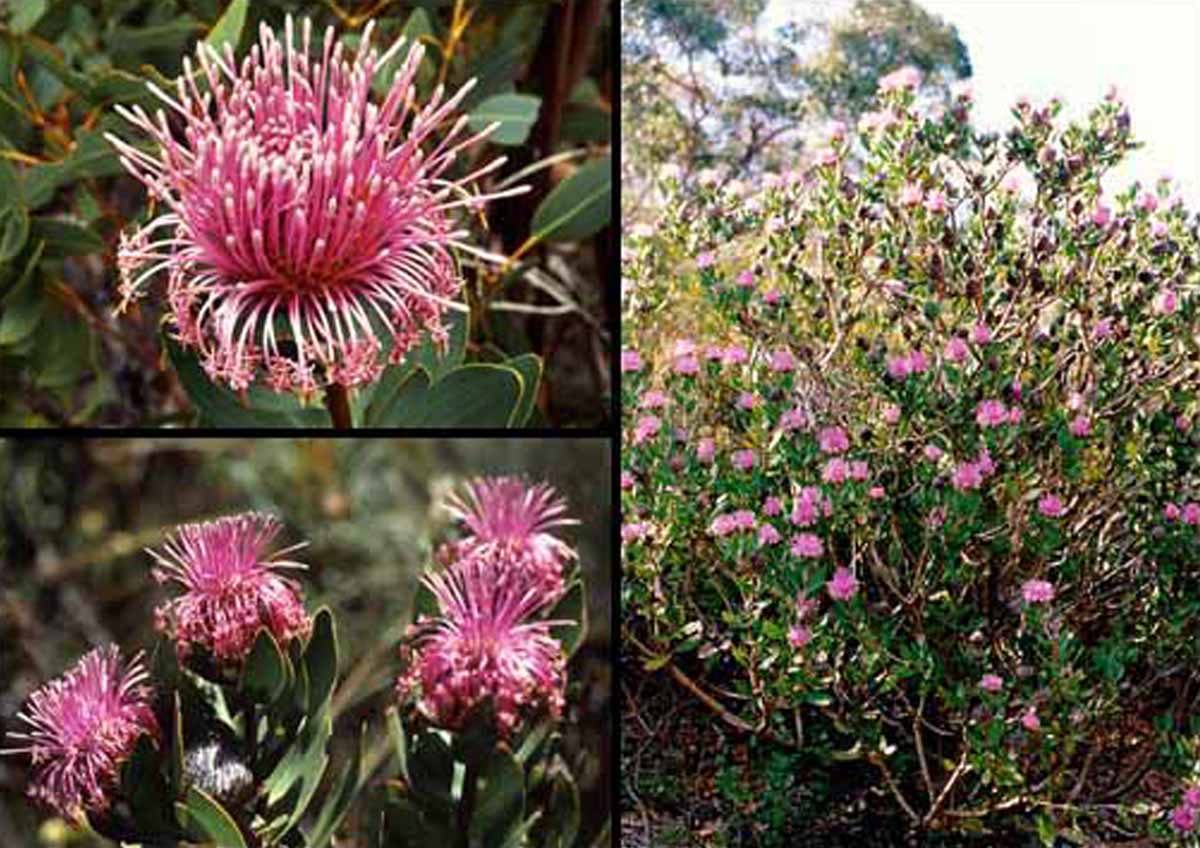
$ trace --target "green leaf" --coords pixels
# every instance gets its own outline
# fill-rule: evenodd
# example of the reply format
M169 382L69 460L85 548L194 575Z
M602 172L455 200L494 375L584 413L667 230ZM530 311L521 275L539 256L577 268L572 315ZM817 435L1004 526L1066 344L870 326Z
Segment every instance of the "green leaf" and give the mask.
M91 335L88 326L75 314L54 299L49 298L35 338L35 358L38 368L35 379L37 385L44 388L63 388L74 385L87 370L90 364L91 346Z
M233 0L212 28L204 42L222 53L225 44L229 44L236 53L246 18L248 0Z
M437 732L425 732L417 735L408 756L409 785L416 796L443 810L450 808L454 768L454 759L449 746Z
M0 262L8 262L20 252L27 240L30 228L29 216L25 208L20 206L8 206L0 210Z
M527 139L531 129L537 118L541 103L541 97L525 94L512 93L495 95L482 102L470 112L468 122L471 129L477 132L494 123L500 124L489 138L492 142L503 145L522 145Z
M588 238L607 226L611 217L612 199L611 195L612 171L611 156L607 155L584 165L553 189L536 210L531 226L534 238L552 241L576 241Z
M525 791L523 770L511 753L496 752L488 760L479 774L477 802L470 823L472 844L487 846L502 844L510 833L519 827L524 815Z
M405 40L405 45L391 60L388 65L377 73L372 87L376 94L384 98L390 90L396 73L404 63L413 44L423 42L426 47L426 52L415 75L415 81L419 97L423 99L429 92L435 80L436 72L432 58L438 52L432 47L431 42L435 35L431 19L425 9L418 7L411 13L400 34Z
M405 730L397 706L391 706L386 710L385 718L390 738L398 760L400 774L406 782L410 782L408 771L408 742Z
M310 685L308 703L309 714L313 714L327 702L333 690L337 675L338 653L335 624L332 614L328 608L322 608L315 616L313 624L312 635L304 653L304 664L307 670Z
M248 391L246 403L231 391L210 381L193 352L185 349L172 339L164 336L163 341L185 391L196 408L200 424L206 426L284 427L288 428L321 426L328 424L328 417L322 409L305 409L292 399L276 396L261 388L253 387ZM275 408L266 410L256 404L272 403Z
M17 344L32 334L40 322L45 305L45 301L41 287L36 284L36 277L34 273L44 248L44 243L39 243L27 264L21 277L0 303L3 308L0 318L0 346Z
M549 800L545 803L545 817L539 824L538 829L541 835L536 844L543 845L547 848L570 848L574 845L579 831L581 815L579 790L573 778L564 765L560 764L554 769Z
M585 600L585 587L581 578L571 583L564 595L546 617L552 621L569 621L575 623L561 625L554 628L555 637L560 640L568 657L574 654L585 638L587 629L587 610Z
M510 426L522 427L527 425L535 407L543 366L541 359L536 354L528 353L507 360L506 365L516 371L521 376L521 397L510 421Z
M31 220L31 232L34 237L43 239L47 244L46 257L58 257L86 255L103 251L106 247L104 240L94 231L64 219L35 216Z
M256 703L269 704L275 701L282 693L287 684L288 677L287 662L278 643L269 631L265 628L260 631L243 667L240 682L240 690Z
M33 29L46 11L48 6L48 0L16 0L15 9L11 14L10 27L14 32L21 34L27 33Z
M328 793L326 801L309 833L307 841L307 848L325 848L330 842L334 833L349 811L352 803L361 790L367 776L362 768L366 758L368 723L364 721L361 727L359 741L353 757L333 784L333 790Z
M452 748L455 758L470 767L479 768L490 759L495 752L498 740L494 707L490 699L485 699L473 709L469 715L464 718L462 730L454 734Z
M389 400L374 411L368 423L377 426L408 427L430 426L451 427L461 426L506 427L512 419L520 400L521 386L518 372L508 366L474 363L455 369L433 386L422 369L413 373Z
M247 844L233 817L214 798L196 787L189 787L184 801L176 805L181 825L194 837L200 840L214 843L221 848L247 848Z
M441 352L428 335L420 345L406 355L401 363L387 367L379 380L359 393L355 403L362 412L357 418L361 426L379 426L381 414L394 402L396 395L418 368L423 369L429 377L429 381L435 383L463 362L468 334L468 316L454 311L443 321L447 324L448 336L445 352Z
M122 767L122 794L130 803L131 810L140 833L157 838L165 842L177 835L177 826L170 815L174 798L163 772L162 754L151 741L151 737L144 735L138 739L133 753Z

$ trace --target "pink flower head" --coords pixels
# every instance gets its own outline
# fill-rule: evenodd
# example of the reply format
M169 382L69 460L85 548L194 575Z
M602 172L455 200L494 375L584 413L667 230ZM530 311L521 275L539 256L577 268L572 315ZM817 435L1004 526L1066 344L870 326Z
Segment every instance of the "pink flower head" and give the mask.
M1167 315L1173 314L1177 308L1177 297L1174 291L1168 288L1163 291L1155 300L1155 308L1160 314Z
M456 558L482 558L493 567L497 578L532 586L545 596L557 596L562 592L565 567L578 556L575 549L556 535L557 530L578 524L577 520L568 516L567 503L554 487L545 483L534 484L517 476L477 478L467 483L462 494L455 493L446 498L445 506L450 514L466 531L466 537L455 545Z
M635 541L639 541L649 535L651 528L650 524L643 522L637 522L635 523L623 524L621 528L621 536L622 542L627 544Z
M768 523L763 523L759 529L758 540L759 544L764 546L776 544L780 542L782 537L777 529L772 525Z
M899 406L895 404L888 404L883 410L882 415L886 423L894 425L900 420L901 414L901 410Z
M793 371L796 367L797 363L795 358L791 352L785 349L773 351L770 357L769 367L772 371L779 372L788 372Z
M1174 503L1167 503L1163 510L1164 519L1168 522L1172 522L1178 520L1181 514L1181 511L1178 505Z
M1040 514L1047 517L1056 518L1064 514L1065 509L1061 499L1056 495L1051 493L1042 496L1038 502L1038 510Z
M944 451L940 447L933 443L929 443L924 447L923 452L926 459L932 462L936 462L944 455Z
M1153 238L1158 239L1164 239L1169 233L1169 227L1164 221L1155 219L1151 224L1150 231Z
M832 457L826 464L822 472L822 480L827 483L837 484L844 483L850 475L851 470L850 465L847 461L840 457Z
M755 465L755 455L752 449L743 449L733 452L731 459L733 466L739 470L746 471L750 470Z
M494 711L497 729L502 736L510 736L528 715L544 712L555 718L561 715L564 701L566 655L561 644L551 633L551 625L565 623L530 619L547 604L547 598L532 586L515 581L497 580L494 571L478 558L469 558L437 573L426 576L424 582L439 603L439 616L418 623L412 642L401 649L405 670L397 682L397 694L401 701L412 701L427 720L441 728L458 731L480 705L490 701Z
M789 642L791 646L797 650L801 649L811 641L812 635L811 629L805 625L795 624L789 629Z
M981 323L977 323L973 328L971 333L972 341L978 345L986 345L992 341L992 333L989 327L985 324Z
M793 537L790 548L791 552L794 556L806 558L819 558L824 554L824 548L821 539L813 533L804 532Z
M641 371L642 366L642 362L638 352L630 349L624 349L621 353L621 369L622 373L629 373Z
M977 464L973 462L966 462L957 466L952 475L952 484L954 488L960 491L974 490L979 488L983 481L983 473Z
M901 189L899 197L899 201L901 205L909 207L919 205L922 201L923 194L919 185L915 183L906 183Z
M909 373L924 373L928 368L928 360L925 354L919 350L912 350L907 357Z
M672 348L672 356L676 359L695 355L697 351L697 345L692 339L686 338L682 338L676 340Z
M669 400L666 394L659 390L650 390L643 393L639 401L639 407L643 409L660 409L668 405Z
M698 268L703 269L708 268L713 266L715 262L715 255L711 252L705 251L698 255L696 261Z
M715 441L711 438L701 438L697 445L696 451L697 459L703 464L708 464L712 463L715 457Z
M1029 579L1022 586L1022 597L1027 604L1046 603L1053 601L1055 594L1054 585L1047 581L1038 579Z
M1154 212L1158 207L1158 199L1153 193L1147 192L1142 192L1138 197L1136 201L1136 207L1140 210L1149 213Z
M754 393L748 392L743 392L739 394L736 404L738 409L749 411L754 409L758 404L758 398Z
M764 514L771 517L777 516L781 514L783 509L782 501L777 496L769 496L764 500L763 510Z
M1193 808L1200 808L1200 785L1193 785L1184 791L1182 798L1182 802L1185 806Z
M1041 727L1039 718L1035 709L1031 707L1022 715L1021 722L1022 726L1027 730L1031 732L1037 732Z
M999 676L991 673L983 675L979 684L980 688L989 693L995 693L1003 690L1003 679Z
M748 353L744 347L740 345L730 345L723 350L722 363L727 366L734 365L743 364L747 362L749 357Z
M927 193L923 204L925 209L931 213L938 214L944 213L947 208L947 199L945 193L939 190L935 190Z
M632 472L628 471L622 471L620 479L620 486L623 491L631 490L635 486L636 480Z
M1092 429L1092 425L1090 419L1083 415L1078 415L1070 422L1069 429L1072 434L1079 438L1084 438L1090 435Z
M1014 406L1008 409L1008 422L1014 425L1020 423L1023 419L1023 411L1019 406Z
M1107 339L1112 337L1113 333L1113 319L1106 317L1099 320L1093 328L1093 338L1098 341Z
M488 200L524 192L525 186L485 195L470 192L476 181L504 165L499 157L457 179L448 173L463 151L486 138L498 125L464 136L468 121L454 116L473 86L469 83L449 98L416 103L414 82L426 47L399 40L381 54L369 44L375 22L368 23L352 62L330 26L316 57L312 52L311 21L303 21L299 46L289 15L282 43L264 23L258 44L239 66L230 47L222 54L201 42L197 49L198 70L187 57L173 93L149 87L170 108L172 127L161 108L154 119L139 106L115 109L156 143L153 152L106 133L126 169L145 184L163 212L131 236L122 236L118 256L122 307L141 295L144 283L166 270L168 320L182 346L196 350L209 377L240 392L262 374L271 390L311 396L322 384L356 386L375 381L387 361L397 363L427 335L439 346L447 343L446 310L467 311L458 300L462 282L452 248L486 257L463 240L469 233L453 218L456 209L475 210ZM371 102L372 83L399 55L398 66L383 102Z
M140 736L149 735L157 740L160 731L152 709L152 692L140 655L123 665L117 645L91 650L61 677L46 684L34 692L16 719L25 727L9 733L8 740L16 746L0 752L11 755L29 754L33 770L27 794L69 821L86 812L101 812L109 808L119 782L121 765L132 753Z
M782 300L782 295L778 289L771 289L763 293L762 299L766 305L776 305Z
M859 584L852 572L844 566L836 569L832 578L827 583L827 589L831 599L842 601L848 600L856 594Z
M1172 810L1171 819L1172 826L1178 831L1182 833L1188 833L1195 829L1197 808L1183 804Z
M651 415L647 415L639 418L635 426L633 437L633 441L635 445L640 445L655 438L661 430L661 421L658 417Z
M1200 525L1200 503L1194 502L1190 502L1182 509L1182 519L1184 523L1190 526L1196 526Z
M869 476L869 466L867 462L862 460L853 460L850 464L849 474L851 479L858 482L862 482L867 480Z
M981 474L986 477L994 472L996 467L988 449L984 446L977 455L975 463Z
M700 369L699 361L695 355L687 355L677 358L674 362L673 367L673 371L678 374L688 376L694 375L698 373Z
M976 420L980 427L995 427L1008 423L1008 411L1003 402L995 399L985 399L978 404L976 414Z
M968 349L965 342L962 338L955 336L949 340L945 348L944 353L945 358L950 361L956 363L962 363L966 358L968 353Z
M732 513L727 513L716 516L710 526L710 530L715 536L722 537L730 535L734 533L754 530L757 524L754 514L751 510L739 510Z
M913 91L921 84L921 75L919 70L911 66L904 66L882 77L879 82L880 92L885 93L897 91Z
M275 517L260 513L246 513L206 522L180 525L159 550L148 551L158 564L152 573L158 583L177 582L185 591L156 610L156 626L174 639L180 659L186 659L198 646L220 664L239 664L250 651L259 631L266 628L282 647L295 638L306 638L312 625L300 598L299 584L279 574L279 569L305 569L305 564L279 558L305 546L305 542L269 554L268 549L282 526Z
M868 488L868 497L874 500L879 500L885 497L886 491L883 486L876 485Z
M743 270L735 277L735 282L738 287L747 289L755 287L755 276L753 272L749 270Z
M1103 228L1109 223L1111 216L1111 211L1109 207L1098 201L1093 210L1091 220L1096 227Z
M782 430L789 432L804 428L808 425L808 417L803 408L796 406L784 412L780 419L779 425Z
M824 147L818 151L816 158L816 163L821 166L829 167L837 164L839 159L837 150L831 147Z
M836 426L831 426L820 430L817 437L819 446L822 452L832 454L842 453L849 448L849 441L845 430Z

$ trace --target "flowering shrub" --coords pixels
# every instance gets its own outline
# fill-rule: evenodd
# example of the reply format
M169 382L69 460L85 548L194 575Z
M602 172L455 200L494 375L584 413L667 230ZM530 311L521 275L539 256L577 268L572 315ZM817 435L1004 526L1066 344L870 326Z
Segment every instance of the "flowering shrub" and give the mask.
M943 112L927 114L914 102L915 70L885 76L876 106L854 130L836 124L807 168L764 178L761 191L743 199L710 189L677 197L657 229L636 234L625 251L623 522L626 632L651 669L671 664L679 675L695 677L725 721L826 760L862 760L893 809L912 829L981 830L1033 819L1044 838L1077 828L1167 834L1192 831L1200 741L1196 712L1200 594L1200 243L1196 222L1165 180L1107 196L1100 178L1134 146L1128 111L1114 91L1081 122L1062 124L1059 103L1015 105L1013 128L1002 137L973 130L968 90ZM664 336L661 315L670 308L678 335Z
M150 663L122 660L116 646L93 650L63 677L33 692L2 752L31 759L30 797L60 816L122 843L161 844L200 842L228 847L329 845L357 802L364 808L354 821L362 839L392 845L572 845L579 826L578 793L559 746L568 657L583 639L583 583L574 569L575 550L549 531L573 521L552 487L503 478L473 481L453 504L469 530L462 540L448 543L417 604L437 617L419 619L405 645L397 699L373 737L364 721L361 742L347 762L328 774L338 675L338 647L334 617L326 607L309 616L300 583L279 577L277 569L305 567L282 558L302 544L272 553L269 548L282 525L272 516L252 513L181 526L153 555L159 582L178 582L186 591L159 609L156 622L162 635ZM549 551L559 566L559 591L544 592ZM368 742L383 739L378 753Z

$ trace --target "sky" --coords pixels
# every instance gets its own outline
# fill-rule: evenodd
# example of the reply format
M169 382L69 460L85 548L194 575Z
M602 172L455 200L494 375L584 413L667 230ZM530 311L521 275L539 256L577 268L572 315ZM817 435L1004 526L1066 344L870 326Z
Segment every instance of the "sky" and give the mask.
M968 50L973 69L974 119L981 127L999 131L1011 125L1010 107L1023 94L1036 106L1056 95L1064 100L1063 118L1082 117L1105 93L1111 82L1131 109L1133 136L1146 144L1103 181L1106 191L1120 190L1136 179L1149 187L1163 175L1172 175L1191 209L1200 208L1200 0L916 0L922 7L956 26ZM791 19L842 6L837 0L771 0L758 26L771 29Z

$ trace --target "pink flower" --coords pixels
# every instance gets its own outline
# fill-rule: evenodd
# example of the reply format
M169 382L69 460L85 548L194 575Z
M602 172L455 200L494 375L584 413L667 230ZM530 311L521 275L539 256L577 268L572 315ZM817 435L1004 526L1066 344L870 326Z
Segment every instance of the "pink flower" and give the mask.
M260 629L267 629L282 647L295 638L306 638L312 625L301 601L298 583L279 574L280 569L306 569L306 565L280 558L304 546L304 542L269 554L268 550L282 526L273 516L259 513L245 513L216 520L179 526L159 550L149 550L157 565L152 574L159 583L176 582L186 590L156 610L156 626L174 639L179 657L184 660L198 647L221 664L239 664L249 653Z
M755 465L755 455L753 451L748 449L744 449L733 452L731 459L732 465L739 470L746 471L750 470Z
M1154 220L1151 225L1150 230L1152 237L1156 239L1164 239L1169 233L1168 225L1164 221L1158 220Z
M986 447L980 449L976 459L976 465L980 473L986 477L994 472L995 468L995 464L991 457L990 453Z
M658 390L651 390L642 394L639 403L639 407L643 409L659 409L668 405L669 399L666 394Z
M1064 506L1060 498L1054 494L1046 494L1041 497L1038 502L1038 510L1041 515L1054 518L1059 517L1064 514Z
M958 491L976 490L982 485L983 475L980 469L975 463L965 462L956 467L952 475L952 484Z
M1200 808L1200 785L1194 785L1185 790L1182 799L1183 805L1193 808Z
M803 622L808 619L808 617L816 612L819 606L819 602L812 599L807 599L802 591L797 594L795 601L795 608L798 621Z
M1172 826L1181 833L1186 833L1190 832L1195 828L1196 818L1196 808L1188 805L1180 805L1172 810L1171 817Z
M1166 289L1156 298L1155 305L1156 309L1160 314L1167 315L1173 314L1177 308L1177 298L1175 292L1170 289Z
M755 287L755 276L753 272L749 270L743 270L736 276L735 281L738 287L747 289Z
M935 190L928 193L925 198L924 203L924 208L931 213L938 214L944 213L947 208L947 199L945 194L939 190Z
M153 693L139 655L123 665L117 645L93 649L63 675L36 690L16 718L25 728L7 735L13 747L0 752L7 755L29 754L33 768L27 794L70 821L83 812L102 812L109 808L119 784L122 763L132 754L139 738L145 734L157 739L160 734L152 707Z
M698 255L696 261L697 267L701 269L712 267L715 262L715 257L713 253L705 251Z
M987 345L992 339L992 333L989 327L985 324L981 323L977 323L972 330L971 336L974 343L978 345Z
M1003 690L1003 679L997 675L989 673L984 675L981 679L979 684L980 688L989 693L995 693Z
M869 466L867 462L862 460L855 460L850 463L849 474L851 479L858 482L862 482L868 479L869 475Z
M1054 585L1047 581L1038 579L1031 579L1024 582L1022 586L1022 597L1027 604L1046 603L1053 601L1055 594Z
M925 354L918 350L912 350L908 356L908 369L910 373L924 373L928 367L928 360Z
M868 497L874 500L878 500L884 498L886 493L884 487L876 485L868 488Z
M1031 707L1022 715L1021 723L1024 728L1031 732L1037 732L1041 727L1039 718L1035 709Z
M624 544L628 544L635 541L639 541L649 535L651 528L650 524L643 522L636 522L622 525L621 532L621 539Z
M1149 192L1142 192L1138 197L1136 201L1136 208L1147 213L1153 213L1158 207L1158 200L1156 196Z
M413 639L401 649L405 670L396 682L397 697L403 702L412 701L423 717L437 727L458 731L478 706L489 700L494 709L497 731L504 737L510 736L526 717L543 712L555 718L561 715L564 702L566 656L562 644L550 633L551 622L530 619L549 603L547 597L530 586L496 578L494 571L473 557L424 578L424 583L438 601L439 616L417 623Z
M630 349L624 349L621 353L621 369L622 373L628 373L641 371L642 366L642 362L638 352Z
M879 82L880 93L887 93L897 91L911 91L917 88L921 83L921 74L917 68L910 66L904 66L882 77Z
M634 488L636 480L631 471L622 471L620 481L620 486L622 490L627 491Z
M845 460L839 457L834 457L827 462L822 472L822 480L827 483L839 484L845 482L850 473L850 466Z
M1099 228L1104 228L1109 223L1111 216L1111 211L1109 207L1098 201L1093 210L1091 219L1093 224Z
M790 352L785 349L775 350L771 355L769 366L772 371L779 372L789 372L795 369L797 363L795 358Z
M721 346L714 344L709 344L705 346L704 357L708 362L720 362L723 358L724 354L724 350Z
M799 429L805 428L808 424L808 417L804 410L800 407L796 406L784 412L780 419L779 426L785 431L790 432Z
M840 427L833 426L820 429L817 438L819 447L822 452L830 454L842 453L849 448L849 441L846 432Z
M696 453L698 461L704 464L708 464L712 463L715 457L715 441L711 438L703 438L697 443Z
M993 399L988 399L980 402L977 407L976 420L980 427L994 427L1002 425L1008 422L1008 412L1003 402Z
M727 366L734 365L743 364L748 361L748 353L745 348L739 345L732 345L725 348L722 359L723 364Z
M641 445L656 438L661 428L661 421L658 417L651 415L647 415L639 418L635 426L633 437L633 443L636 445Z
M900 204L904 206L915 206L921 203L923 194L919 185L914 183L906 183L902 188L899 197Z
M738 409L749 411L754 409L758 404L758 400L757 396L749 392L743 392L739 394L736 404Z
M577 520L569 516L567 504L554 487L544 483L535 484L516 476L476 478L467 483L462 494L450 494L445 503L448 513L467 530L465 538L455 544L453 552L456 558L481 557L491 562L497 577L533 587L547 598L561 594L566 566L577 557L576 550L555 534L561 529L579 524Z
M936 462L944 455L944 451L937 445L930 443L924 447L923 452L926 459L932 462Z
M697 351L697 344L691 339L686 338L676 339L672 349L672 355L675 359L686 357L690 357L695 355Z
M693 355L687 355L676 359L673 365L673 371L680 375L689 376L697 374L700 369L699 360Z
M739 510L732 513L721 514L715 517L710 527L711 532L720 538L737 532L752 531L757 525L754 513L748 510Z
M1164 519L1168 522L1172 522L1176 520L1180 517L1181 513L1179 506L1174 503L1167 503L1164 508L1163 513Z
M503 166L503 156L455 178L452 171L466 149L488 137L494 126L464 138L468 123L455 117L472 84L423 105L412 100L425 46L414 41L397 63L401 39L382 54L369 44L375 23L368 23L352 63L334 43L334 29L326 29L322 61L310 61L311 23L305 20L298 50L289 15L283 42L263 26L259 44L238 66L230 52L222 56L201 42L196 51L202 74L185 57L184 74L171 93L157 92L170 108L170 125L162 109L154 119L140 107L115 109L155 142L152 152L106 133L126 169L147 186L162 213L130 236L122 236L118 256L122 307L138 297L145 282L165 270L168 323L183 347L196 350L209 377L240 392L262 374L269 389L309 396L323 384L356 386L375 381L387 362L397 363L427 336L442 347L450 335L443 318L447 310L468 311L458 298L463 283L453 251L481 254L462 240L468 233L452 215L481 207L488 200L524 192L525 185L488 195L470 191L479 179ZM399 66L381 102L370 102L375 77L388 66ZM194 80L205 77L203 94Z
M768 523L764 523L759 529L758 540L760 545L773 545L779 543L782 537L777 529L772 525Z
M956 363L962 363L966 358L968 353L968 349L964 340L957 336L955 336L948 341L944 351L944 355L947 360Z
M812 635L810 628L800 624L794 624L789 631L789 642L794 649L800 650L811 641Z
M1183 508L1182 517L1184 523L1190 526L1195 526L1200 525L1200 503L1194 502L1190 502Z
M762 297L765 304L770 305L776 305L781 301L782 297L781 293L776 289L771 289L763 293Z
M1078 415L1070 423L1069 427L1071 434L1079 438L1084 438L1090 435L1092 427L1091 422L1086 416Z
M886 423L894 425L900 420L901 414L901 410L899 406L895 404L889 404L884 407L882 414Z
M812 533L805 532L797 535L792 539L790 550L794 556L808 558L820 558L824 552L823 544L820 538Z
M783 510L783 505L781 499L775 496L768 496L764 502L763 511L765 515L773 517L781 514Z
M856 594L859 584L852 572L847 567L838 567L835 571L832 579L827 582L827 590L832 599L840 601L848 600Z
M1020 407L1014 406L1008 409L1008 422L1011 424L1019 424L1023 419L1023 411Z
M839 159L837 151L829 146L818 151L816 158L816 164L827 167L836 165Z
M1113 334L1113 319L1105 317L1099 320L1093 328L1093 338L1098 341L1111 338Z

